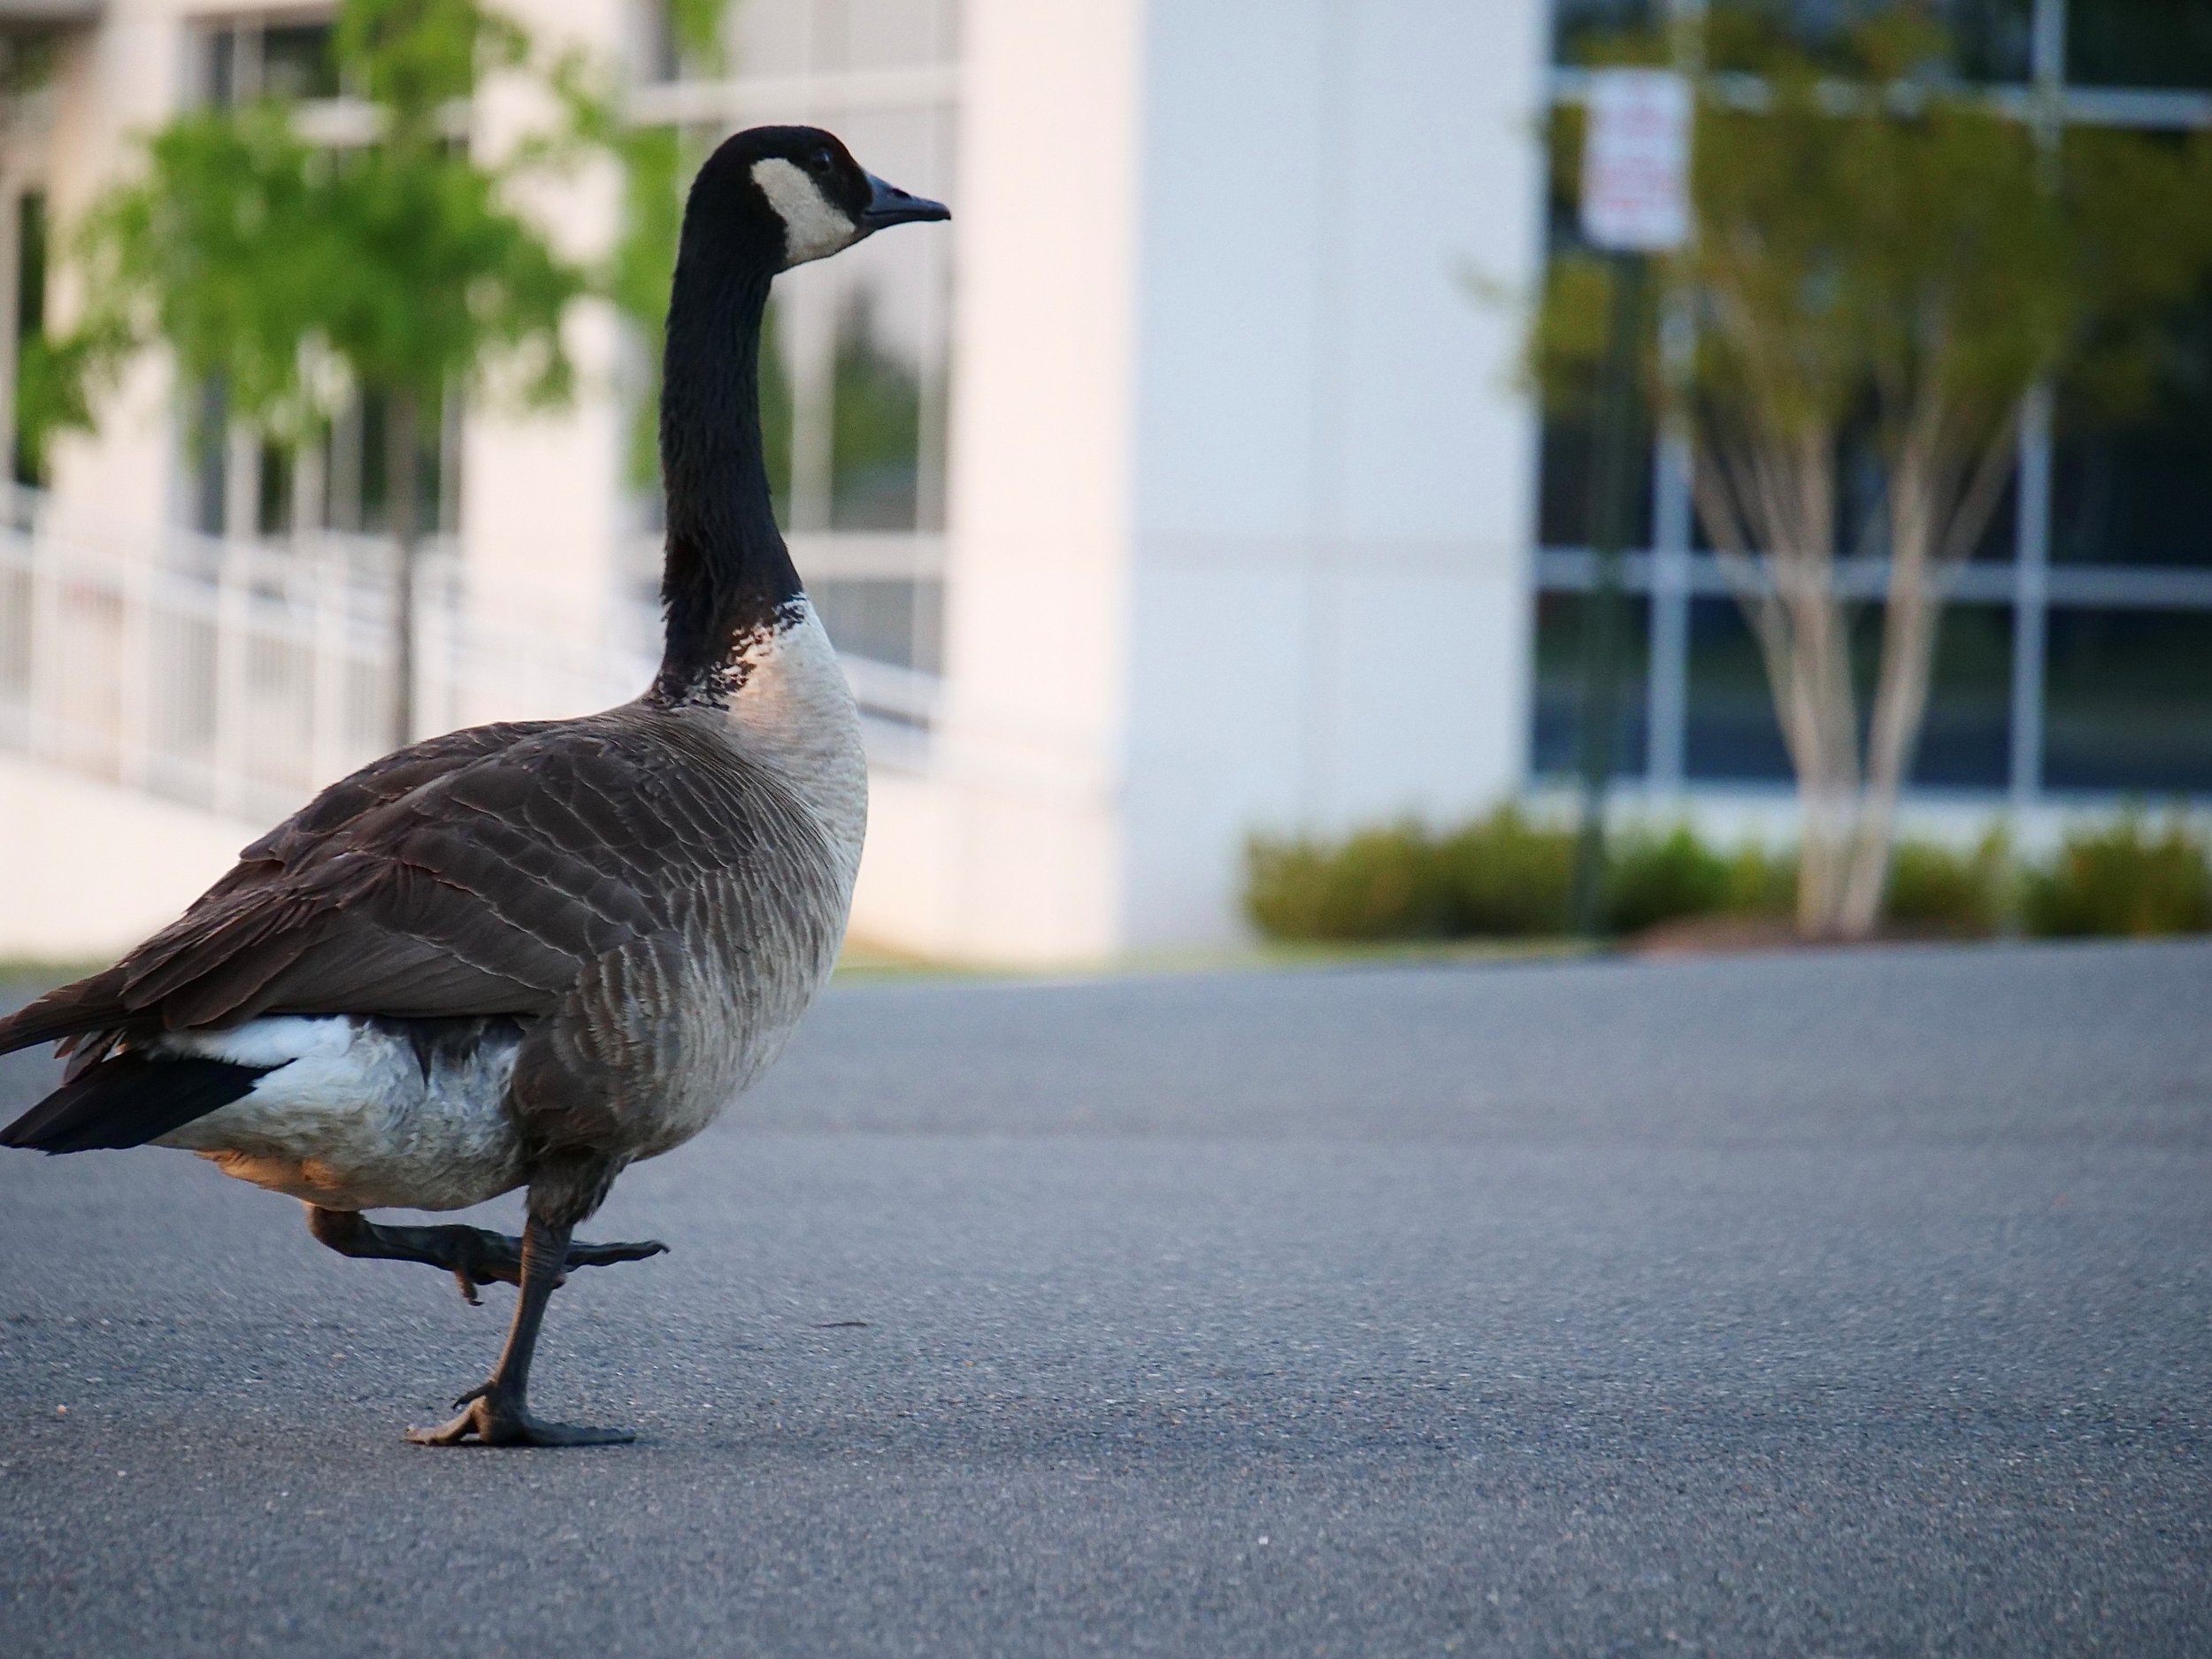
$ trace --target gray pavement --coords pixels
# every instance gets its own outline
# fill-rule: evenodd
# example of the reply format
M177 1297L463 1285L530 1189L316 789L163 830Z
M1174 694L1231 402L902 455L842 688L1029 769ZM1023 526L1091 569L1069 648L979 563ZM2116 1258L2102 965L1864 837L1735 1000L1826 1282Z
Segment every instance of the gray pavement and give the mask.
M344 1261L311 1244L295 1206L160 1150L0 1161L0 1648L11 1655L2207 1655L2212 1637L2212 947L2201 943L1142 979L1079 984L862 986L830 995L768 1085L699 1142L626 1175L592 1236L666 1238L671 1256L579 1277L557 1298L540 1366L540 1399L555 1414L637 1425L636 1447L564 1454L426 1450L400 1442L488 1365L511 1292L472 1310L431 1271ZM43 1060L0 1071L0 1110L13 1111L45 1074Z

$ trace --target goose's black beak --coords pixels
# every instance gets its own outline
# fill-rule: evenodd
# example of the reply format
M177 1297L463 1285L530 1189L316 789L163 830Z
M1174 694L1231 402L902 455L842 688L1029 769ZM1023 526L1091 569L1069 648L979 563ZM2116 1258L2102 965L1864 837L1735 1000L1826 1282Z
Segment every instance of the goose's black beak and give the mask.
M871 199L860 216L863 233L871 233L890 226L910 222L949 220L950 210L940 203L913 196L870 173Z

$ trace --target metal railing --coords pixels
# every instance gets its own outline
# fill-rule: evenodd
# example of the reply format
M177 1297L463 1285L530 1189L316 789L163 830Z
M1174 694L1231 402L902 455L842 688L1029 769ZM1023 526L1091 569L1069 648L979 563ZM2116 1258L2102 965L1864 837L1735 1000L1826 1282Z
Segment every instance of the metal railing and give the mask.
M394 747L391 718L396 555L388 541L334 532L271 543L86 524L32 491L0 489L0 747L185 804L264 823L289 813L322 787ZM567 717L612 705L649 685L657 658L657 613L649 598L613 601L595 643L578 643L576 621L546 622L532 593L490 588L441 541L422 549L417 574L417 735L495 719ZM843 660L876 757L909 767L918 764L937 710L936 676L848 651ZM881 577L872 565L843 579Z
M0 515L0 747L188 804L261 821L289 812L320 787L390 749L396 557L388 542L334 534L273 545L169 532L110 533L60 523L42 499L18 490ZM651 661L625 649L561 649L498 595L468 594L450 547L434 543L425 549L418 571L418 718L426 732L487 719L581 713L635 695L650 678Z

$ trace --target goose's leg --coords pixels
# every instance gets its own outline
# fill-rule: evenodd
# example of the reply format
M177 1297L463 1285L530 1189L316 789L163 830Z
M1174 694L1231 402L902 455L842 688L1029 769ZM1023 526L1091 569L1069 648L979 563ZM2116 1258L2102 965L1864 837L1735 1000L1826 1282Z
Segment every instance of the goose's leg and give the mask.
M620 1443L634 1439L632 1431L578 1426L544 1422L531 1416L526 1402L530 1369L547 1302L561 1279L570 1241L571 1224L551 1224L534 1214L526 1224L521 1244L520 1292L506 1342L490 1380L457 1401L462 1414L434 1429L408 1431L407 1439L420 1445L455 1445L472 1435L487 1445L575 1446Z
M520 1283L521 1240L466 1225L397 1225L373 1223L356 1211L330 1210L310 1204L308 1219L311 1234L325 1246L350 1257L416 1262L452 1271L464 1296L472 1303L478 1303L477 1289L488 1282ZM667 1246L657 1240L600 1244L575 1240L568 1247L565 1269L641 1260L665 1252Z

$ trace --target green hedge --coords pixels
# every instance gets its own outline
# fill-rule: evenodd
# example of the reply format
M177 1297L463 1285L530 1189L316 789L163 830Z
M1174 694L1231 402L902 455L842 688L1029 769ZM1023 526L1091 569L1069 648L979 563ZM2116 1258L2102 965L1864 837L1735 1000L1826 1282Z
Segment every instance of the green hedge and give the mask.
M1574 833L1509 805L1441 835L1412 823L1359 833L1340 843L1255 836L1248 847L1247 912L1264 935L1286 941L1545 937L1568 932ZM2071 834L2049 860L2023 865L1997 831L1967 851L1923 841L1901 840L1893 851L1885 903L1888 920L1907 931L1971 937L2002 932L2016 918L2024 931L2042 936L2152 934L2212 931L2212 863L2203 834L2177 817L2154 829L2132 812L2108 826ZM1613 838L1602 902L1608 931L1625 935L1690 916L1736 915L1787 918L1794 907L1795 857L1750 846L1726 854L1703 842L1687 826L1633 828Z
M2205 839L2177 817L2155 833L2133 813L2106 827L2070 836L2050 864L2029 872L2024 885L2024 918L2031 931L2045 936L2145 936L2212 931L2212 871Z

